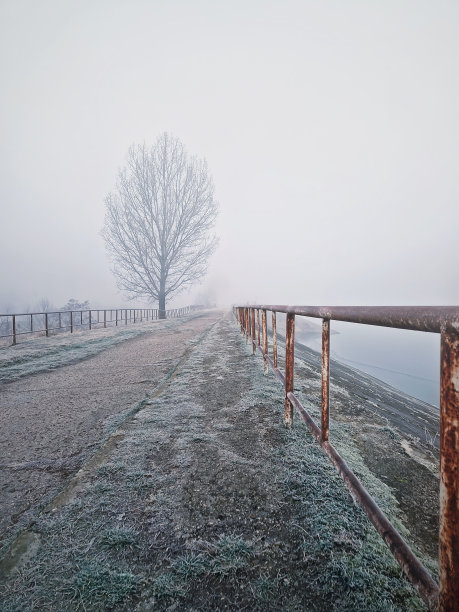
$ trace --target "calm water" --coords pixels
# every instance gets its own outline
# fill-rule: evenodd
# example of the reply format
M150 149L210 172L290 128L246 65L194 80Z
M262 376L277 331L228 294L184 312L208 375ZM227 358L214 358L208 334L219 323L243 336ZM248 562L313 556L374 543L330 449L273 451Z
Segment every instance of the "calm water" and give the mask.
M375 376L392 386L435 406L439 406L440 372L440 334L399 330L331 321L331 329L339 333L331 335L330 345L332 358ZM298 327L297 340L317 351L321 351L321 335L312 333L303 334Z

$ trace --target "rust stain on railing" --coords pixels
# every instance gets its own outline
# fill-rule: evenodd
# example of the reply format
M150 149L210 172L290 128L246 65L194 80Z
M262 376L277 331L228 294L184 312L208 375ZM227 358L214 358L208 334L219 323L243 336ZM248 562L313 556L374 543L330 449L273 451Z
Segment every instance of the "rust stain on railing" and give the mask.
M241 325L241 330L248 336L244 323L250 310L252 318L251 337L255 353L255 310L257 315L258 348L262 354L264 367L269 364L284 388L284 422L291 427L293 423L293 407L297 411L339 472L352 495L361 505L411 582L416 586L430 610L442 612L459 612L459 307L348 307L261 305L235 306L235 313ZM439 545L439 586L434 580L329 441L330 320L430 332L441 333L440 441L440 522ZM321 429L316 425L293 392L294 370L294 345L295 315L314 317L322 319L322 364ZM285 375L278 369L276 318L276 312L286 313ZM266 311L272 311L273 359L268 355ZM260 348L260 310L262 311L263 342Z

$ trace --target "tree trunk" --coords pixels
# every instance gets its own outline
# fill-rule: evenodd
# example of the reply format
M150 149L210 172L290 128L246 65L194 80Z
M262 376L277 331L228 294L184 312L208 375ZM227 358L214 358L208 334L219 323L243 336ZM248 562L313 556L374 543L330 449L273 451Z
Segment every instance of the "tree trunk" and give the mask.
M165 293L164 291L160 291L159 298L158 303L159 301L159 319L166 319L165 298Z

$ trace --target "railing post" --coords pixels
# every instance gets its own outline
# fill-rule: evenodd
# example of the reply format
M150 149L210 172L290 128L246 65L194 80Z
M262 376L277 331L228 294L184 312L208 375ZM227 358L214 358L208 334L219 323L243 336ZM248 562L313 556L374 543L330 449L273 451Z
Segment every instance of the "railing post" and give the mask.
M15 345L16 345L17 340L16 335L16 316L14 315L12 315L12 344Z
M106 321L107 323L106 318L106 310L104 310L104 328L106 328Z
M329 378L330 368L329 364L330 354L330 319L323 319L322 324L322 370L321 393L321 441L328 441L329 437Z
M253 307L251 310L251 326L252 346L253 354L255 354L256 350L256 342L255 321L255 310Z
M116 309L115 312L115 326L118 326L118 309Z
M262 311L262 335L263 343L262 347L263 355L263 369L266 374L268 367L266 356L268 352L268 346L267 323L267 313L264 308Z
M73 311L70 311L70 332L73 333Z
M249 327L250 329L249 320L249 308L246 308L245 311L245 329L246 339L246 343L248 343L249 339Z
M133 322L135 325L136 321L136 309L133 309L133 315L134 317Z
M439 612L459 612L459 332L450 329L441 333L441 372L440 395L440 521L439 544Z
M259 347L260 345L260 313L258 308L257 310L257 343Z
M82 328L83 322L83 311L80 311L80 325Z
M125 325L127 325L127 308L125 308Z
M32 334L33 330L33 314L31 314L30 317L30 331Z
M278 365L277 344L277 339L276 318L276 314L273 310L272 315L272 321L273 343L273 364L276 369Z
M294 372L294 339L295 315L289 312L286 317L286 351L285 374L285 396L284 419L285 425L292 426L293 422L293 406L288 398L288 393L293 392Z
M88 322L89 330L93 329L92 328L92 312L93 311L89 310L89 315Z
M45 323L46 337L49 337L48 319L48 313L45 313Z

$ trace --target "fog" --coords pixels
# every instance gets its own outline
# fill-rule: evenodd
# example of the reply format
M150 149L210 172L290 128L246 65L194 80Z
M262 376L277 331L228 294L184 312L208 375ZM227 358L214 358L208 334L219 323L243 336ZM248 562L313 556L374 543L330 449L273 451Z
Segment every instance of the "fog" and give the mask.
M457 229L459 217L459 118L459 5L452 1L238 1L229 2L90 1L0 1L1 130L0 159L1 243L0 308L22 309L45 297L58 307L72 297L101 306L121 306L127 299L116 287L100 233L104 217L104 197L114 187L116 175L132 142L152 144L161 132L168 131L182 139L190 153L207 158L221 208L216 228L221 241L204 283L174 300L177 306L205 298L222 305L242 301L307 304L459 304Z

